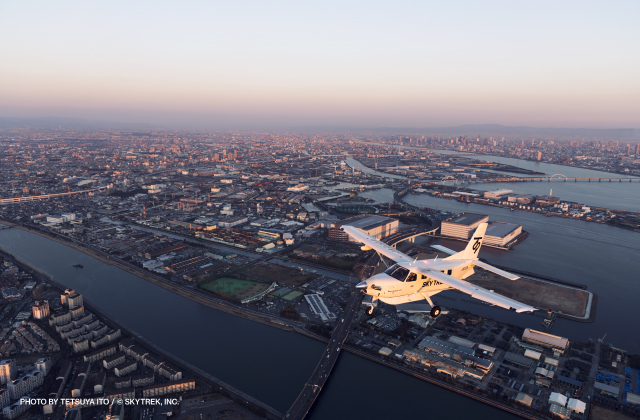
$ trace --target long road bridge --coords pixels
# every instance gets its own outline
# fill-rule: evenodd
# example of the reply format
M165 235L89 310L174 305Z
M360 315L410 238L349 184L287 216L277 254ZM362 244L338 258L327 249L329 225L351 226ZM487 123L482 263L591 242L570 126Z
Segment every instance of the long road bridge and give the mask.
M615 182L613 181L622 182L627 182L640 181L640 178L622 177L568 177L561 174L557 174L552 176L541 176L519 177L481 178L483 179L473 178L465 178L464 181L481 183L482 182L541 182L545 181L549 182L554 181L561 181L566 182L571 181L576 182L580 181L589 182ZM439 183L443 181L435 181Z
M394 198L396 201L414 188L438 184L443 184L447 182L487 183L502 182L553 182L603 182L627 182L640 181L640 178L628 177L602 177L598 178L594 177L570 177L560 174L555 174L551 176L511 177L481 178L466 178L458 179L452 176L448 176L440 180L423 181L413 184L402 190L394 192ZM408 204L403 202L404 206ZM416 209L418 208L410 205Z
M316 368L309 379L305 384L300 394L286 414L282 419L289 420L301 420L305 417L321 391L330 375L348 335L352 323L358 312L364 296L359 290L352 289L351 296L342 316L332 333L330 340ZM436 230L413 230L392 235L385 240L389 245L394 246L405 240L409 240L421 235L432 235ZM380 261L379 254L374 254L368 261L362 272L362 277L369 277L374 274L375 269Z
M359 290L353 289L351 297L340 320L334 329L327 347L323 353L320 360L311 376L304 386L299 396L283 418L287 420L301 420L305 417L324 386L338 358L342 347L348 336L351 324L357 313L364 296Z

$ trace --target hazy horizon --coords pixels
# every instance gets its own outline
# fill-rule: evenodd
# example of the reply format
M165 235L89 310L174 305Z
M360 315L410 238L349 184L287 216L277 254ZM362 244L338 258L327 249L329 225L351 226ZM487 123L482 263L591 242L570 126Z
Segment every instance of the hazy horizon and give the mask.
M640 128L640 56L635 53L640 32L634 18L640 14L640 4L629 0L605 4L593 2L539 2L532 6L503 1L442 3L402 2L393 4L364 2L240 2L234 3L180 2L110 2L105 4L65 1L55 3L6 1L0 4L0 35L4 42L0 81L0 117L56 117L149 124L182 129L263 129L291 127L446 127L470 124L498 124L511 126L586 128Z

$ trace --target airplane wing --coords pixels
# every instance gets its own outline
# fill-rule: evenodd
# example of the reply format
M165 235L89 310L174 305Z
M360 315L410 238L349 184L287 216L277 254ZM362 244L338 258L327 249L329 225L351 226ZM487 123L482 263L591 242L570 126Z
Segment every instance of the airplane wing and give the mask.
M442 252L446 253L450 255L454 255L459 252L450 249L441 245L431 245L431 247L436 249Z
M468 294L475 298L506 309L513 310L517 312L532 312L538 309L524 304L491 291L472 284L437 271L433 271L419 266L412 265L404 267L438 281L460 291Z
M497 274L510 280L516 280L520 278L519 276L513 274L495 267L483 262L476 260L477 261L473 261L473 264L487 270Z
M385 256L397 262L404 261L414 261L409 256L382 242L375 239L353 226L346 225L341 228L350 236L360 242L364 245L375 250Z

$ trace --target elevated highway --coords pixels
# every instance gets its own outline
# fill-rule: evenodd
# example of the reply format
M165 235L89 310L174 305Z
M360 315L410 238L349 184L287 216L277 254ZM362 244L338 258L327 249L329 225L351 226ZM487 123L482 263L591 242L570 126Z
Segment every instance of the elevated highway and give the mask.
M0 199L0 205L5 204L9 204L34 201L47 199L74 195L79 194L83 194L102 190L107 188L107 186L104 186L86 190L64 192L66 193L47 194L31 196L27 196L10 198Z

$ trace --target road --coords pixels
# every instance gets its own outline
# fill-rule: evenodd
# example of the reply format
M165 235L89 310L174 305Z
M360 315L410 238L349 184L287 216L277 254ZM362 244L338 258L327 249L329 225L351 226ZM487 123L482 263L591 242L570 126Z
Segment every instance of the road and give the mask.
M307 382L296 400L283 418L289 420L297 419L301 420L305 417L321 391L333 368L350 330L350 327L360 307L364 294L358 290L354 289L348 302L342 317L338 322L332 334L330 341L313 373Z
M341 318L334 329L330 341L312 375L303 388L299 396L283 418L289 420L301 420L305 417L321 391L333 368L348 336L352 322L359 310L365 294L353 288L351 297ZM399 232L385 239L385 242L392 246L410 237L427 232L416 229L408 232ZM373 275L381 257L376 253L367 262L362 274L363 279Z

